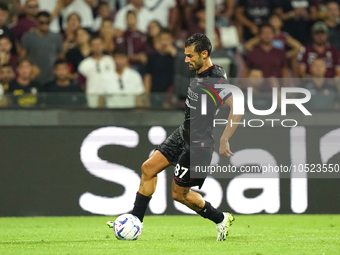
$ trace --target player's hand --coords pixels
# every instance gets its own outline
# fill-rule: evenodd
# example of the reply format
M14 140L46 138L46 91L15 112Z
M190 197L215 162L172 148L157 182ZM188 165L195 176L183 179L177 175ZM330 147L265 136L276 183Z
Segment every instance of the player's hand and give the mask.
M233 156L234 156L233 152L231 152L229 142L227 141L222 141L222 139L221 139L219 151L220 155L221 155L228 158L228 157Z

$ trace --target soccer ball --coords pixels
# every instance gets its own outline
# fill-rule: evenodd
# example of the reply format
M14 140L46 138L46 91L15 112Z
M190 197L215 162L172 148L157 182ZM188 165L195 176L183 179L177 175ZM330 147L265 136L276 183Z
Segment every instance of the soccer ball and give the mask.
M142 224L139 219L135 216L131 214L123 214L116 219L113 225L113 231L115 235L118 240L137 240L138 238L141 234L142 230Z

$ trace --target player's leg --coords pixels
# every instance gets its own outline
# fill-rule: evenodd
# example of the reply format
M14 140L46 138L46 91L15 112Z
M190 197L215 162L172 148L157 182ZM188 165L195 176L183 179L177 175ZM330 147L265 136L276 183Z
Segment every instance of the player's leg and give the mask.
M204 200L202 196L197 192L193 191L190 187L182 187L177 184L173 179L172 188L172 197L177 201L185 205L191 209L204 218L206 218L212 221L216 224L217 236L217 241L224 241L228 235L229 228L234 220L233 214L227 213L223 213L219 211L215 208L208 202Z
M202 148L193 146L190 148L186 146L186 152L181 155L174 171L174 178L172 186L172 195L175 200L180 202L196 212L201 216L215 222L218 235L217 240L220 241L225 240L230 226L235 218L229 213L224 213L219 211L208 202L204 200L200 194L190 189L193 186L202 186L206 177L204 174L198 178L191 178L191 172L193 171L188 169L195 169L195 166L209 166L210 164L214 148Z
M150 197L155 192L157 181L157 174L163 170L171 165L167 159L160 151L156 150L155 150L148 160L146 160L142 165L141 170L142 174L141 176L141 180L138 192L143 195L146 196Z
M148 205L152 195L156 189L157 179L157 174L175 162L178 162L178 157L182 154L183 150L183 140L181 134L182 125L180 126L161 144L157 148L150 158L144 162L141 168L142 174L139 189L136 195L136 198L132 214L138 217L142 221L145 214L146 209Z
M172 188L172 195L173 199L185 205L203 217L206 218L210 219L212 221L217 224L222 222L224 218L224 217L223 213L214 208L209 202L205 201L201 195L201 194L192 190L191 191L191 187L183 187L179 186L173 179Z
M142 174L141 176L141 180L138 192L137 192L133 210L132 214L139 218L142 223L144 216L152 195L155 191L157 182L157 174L166 168L170 165L169 161L164 157L160 151L156 150L142 165L141 170Z

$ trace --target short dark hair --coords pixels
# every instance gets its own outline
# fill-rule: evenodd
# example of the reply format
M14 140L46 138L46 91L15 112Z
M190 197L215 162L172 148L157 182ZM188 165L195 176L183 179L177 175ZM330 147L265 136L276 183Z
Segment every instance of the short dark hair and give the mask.
M117 47L113 52L113 56L116 55L123 55L127 56L127 52L125 48L121 47Z
M64 59L57 59L54 64L54 69L57 65L64 64L68 66L68 62Z
M108 22L113 23L111 19L109 18L104 18L102 21L102 26L104 22Z
M278 17L282 22L282 19L278 14L274 13L270 15L268 19L269 20L273 18L274 17ZM268 24L270 25L269 21Z
M17 67L19 67L23 62L27 62L31 65L33 65L32 61L28 58L26 57L22 57L24 58L20 58L17 63Z
M264 23L264 24L260 26L259 30L259 34L261 34L261 33L263 29L263 28L267 27L271 28L272 31L275 35L275 29L269 24L271 23L266 23L268 22Z
M194 51L200 54L204 51L206 50L208 53L208 55L209 57L212 50L212 46L211 43L209 39L206 35L198 33L197 33L189 37L185 43L185 48L190 47L188 46L194 45Z
M172 33L170 29L166 28L162 28L159 33L159 35L166 34L168 34L172 36Z
M129 10L126 15L126 19L127 18L129 14L133 14L136 18L137 17L136 13L132 10Z
M12 69L13 71L13 67L11 65L7 63L8 64L4 64L0 66L0 69L5 68L7 67Z
M0 3L0 9L7 12L9 11L8 7L5 3L1 2Z
M100 39L98 40L104 41L103 37L99 35L95 35L90 38L90 43L95 40Z
M45 11L40 11L36 16L37 20L39 17L51 18L51 14L49 12Z
M6 36L0 36L0 40L5 39L6 39L10 42L12 43L10 37L9 37L5 35Z
M149 22L148 27L148 29L151 23L156 23L160 29L161 31L163 29L162 26L159 21L155 20L153 20Z
M81 24L81 18L79 14L75 12L74 12L70 14L69 14L67 18L67 23L73 15L77 16L77 18Z
M102 6L108 6L110 5L106 2L100 1L97 7L98 8Z

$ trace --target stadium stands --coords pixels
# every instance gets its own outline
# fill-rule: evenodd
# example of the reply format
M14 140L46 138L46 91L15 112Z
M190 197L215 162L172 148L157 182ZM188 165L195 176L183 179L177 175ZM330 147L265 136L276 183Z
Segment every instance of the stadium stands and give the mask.
M15 103L16 97L13 93L18 88L10 88L18 78L17 63L24 57L33 63L29 83L40 84L35 96L45 100L38 100L33 107L88 107L85 94L90 76L95 74L81 74L78 69L79 63L91 54L89 39L94 36L102 36L104 43L104 54L111 56L116 48L120 48L127 52L130 68L138 72L144 81L145 94L136 96L135 107L146 107L183 109L181 102L185 95L185 89L179 88L183 82L190 78L190 71L183 80L178 78L183 68L178 51L183 51L183 43L192 33L205 31L205 7L207 0L188 0L184 1L164 0L154 5L155 1L145 0L116 1L108 0L91 1L87 0L67 0L56 1L34 0L21 0L16 5L0 3L0 69L0 81L1 107L26 107ZM308 78L312 76L310 68L316 58L323 58L326 64L327 70L325 78L338 78L338 55L340 32L339 18L340 14L338 2L334 1L303 1L303 5L298 5L293 1L271 1L227 0L216 2L215 52L213 58L216 63L224 66L229 78L250 77L250 71L256 69L262 72L265 78ZM69 69L69 79L76 88L74 98L82 97L79 103L74 104L67 100L62 100L58 103L61 94L47 88L49 84L57 79L52 66L61 59L67 61ZM263 48L264 37L260 33L262 26L272 26L275 37L270 39L272 47ZM328 85L335 104L327 104L327 109L338 106L338 84L336 79ZM158 35L164 29L170 33L172 45L162 46ZM256 52L263 55L282 57L281 63L261 62ZM156 76L157 68L166 68L170 71ZM112 89L110 93L122 96L122 91ZM271 91L271 86L264 81L265 91ZM288 86L304 86L301 81L298 85L287 82ZM117 70L110 70L112 77L117 76ZM316 36L324 38L321 47ZM50 97L54 104L45 104ZM109 105L104 102L98 106L103 107ZM67 97L74 93L69 91ZM150 80L150 72L154 78ZM283 63L286 70L282 70ZM12 72L14 77L8 76Z

